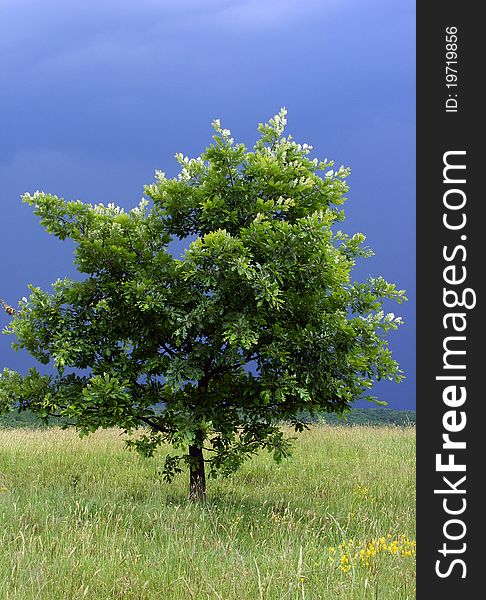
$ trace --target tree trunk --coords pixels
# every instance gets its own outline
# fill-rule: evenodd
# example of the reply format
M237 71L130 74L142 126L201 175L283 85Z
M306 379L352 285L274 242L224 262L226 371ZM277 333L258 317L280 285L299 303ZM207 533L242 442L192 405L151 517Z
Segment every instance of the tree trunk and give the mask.
M195 446L189 446L189 456L191 457L190 476L190 500L197 501L205 500L206 490L205 467L203 457L203 453L202 448Z

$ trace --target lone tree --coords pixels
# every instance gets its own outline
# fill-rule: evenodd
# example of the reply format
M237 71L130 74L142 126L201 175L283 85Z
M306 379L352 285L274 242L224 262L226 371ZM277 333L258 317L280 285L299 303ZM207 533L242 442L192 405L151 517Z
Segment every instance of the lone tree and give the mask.
M357 258L371 255L360 232L351 237L332 228L342 218L348 168L331 169L333 162L308 158L311 147L284 136L285 109L259 127L260 137L251 152L230 137L230 132L214 120L214 143L195 160L176 154L181 170L177 178L169 179L158 170L154 183L144 188L148 198L128 212L112 204L91 205L39 192L23 195L49 234L75 242L75 263L84 280L56 280L50 293L31 286L31 295L8 313L13 317L5 332L16 335L15 349L24 348L42 364L53 363L53 375L42 375L34 368L25 377L6 368L0 376L0 405L18 410L31 410L44 420L60 415L83 434L107 427L117 426L128 434L127 445L150 457L161 443L169 442L175 450L165 458L164 475L168 481L186 465L190 470L190 498L203 499L206 487L205 466L211 476L231 474L247 458L266 447L277 461L289 454L291 445L279 427L284 420L300 432L305 426L300 414L326 411L342 413L367 392L375 380L386 378L398 381L403 377L384 340L389 329L396 329L402 320L382 311L384 299L404 300L404 293L380 277L354 283L349 276ZM176 259L167 247L173 239L187 240L184 257Z

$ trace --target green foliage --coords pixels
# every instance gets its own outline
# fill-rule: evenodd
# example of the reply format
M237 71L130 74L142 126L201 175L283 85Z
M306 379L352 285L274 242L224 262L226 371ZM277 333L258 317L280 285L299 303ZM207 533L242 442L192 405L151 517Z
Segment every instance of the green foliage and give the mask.
M357 258L371 256L361 233L349 236L333 228L342 219L348 168L332 169L333 162L309 158L311 147L284 136L285 109L259 128L261 136L251 151L233 141L230 132L214 121L214 143L197 159L176 155L181 168L178 178L168 179L158 171L154 183L145 187L147 199L128 212L114 205L90 205L39 192L23 195L49 234L75 242L75 265L86 277L81 281L57 280L51 293L32 287L29 299L21 303L7 330L16 337L15 348L24 348L43 364L54 362L55 376L41 376L33 369L25 378L6 369L0 377L0 406L31 410L43 418L55 414L75 424L82 434L115 425L132 435L127 444L150 456L162 441L172 444L176 452L166 465L165 476L170 479L187 460L187 446L204 448L211 475L231 473L248 457L265 447L278 461L289 454L290 446L278 427L282 421L291 422L297 432L303 429L301 411L345 413L353 401L365 395L377 379L401 380L402 375L387 346L386 334L400 325L400 318L382 311L385 298L402 302L405 293L378 277L358 284L350 279ZM180 260L167 250L170 240L195 237ZM140 436L136 430L148 426L149 433Z

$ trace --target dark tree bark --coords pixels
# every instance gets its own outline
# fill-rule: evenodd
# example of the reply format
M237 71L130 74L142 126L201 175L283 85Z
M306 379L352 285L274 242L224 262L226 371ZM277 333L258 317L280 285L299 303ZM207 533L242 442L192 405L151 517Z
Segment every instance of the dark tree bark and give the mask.
M191 457L190 478L190 500L197 501L205 500L206 490L205 467L203 456L203 452L202 448L195 446L189 446L189 456Z

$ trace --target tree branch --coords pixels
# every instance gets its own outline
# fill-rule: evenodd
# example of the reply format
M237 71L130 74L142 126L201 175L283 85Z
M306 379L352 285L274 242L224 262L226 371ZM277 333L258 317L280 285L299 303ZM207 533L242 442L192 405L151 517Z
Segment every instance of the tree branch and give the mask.
M162 426L157 423L146 417L141 416L137 415L136 418L145 423L157 431L161 432L162 433L173 433L177 430L164 427Z
M174 351L170 348L164 343L160 343L160 345L165 351L170 356L174 358L176 355L175 351Z

